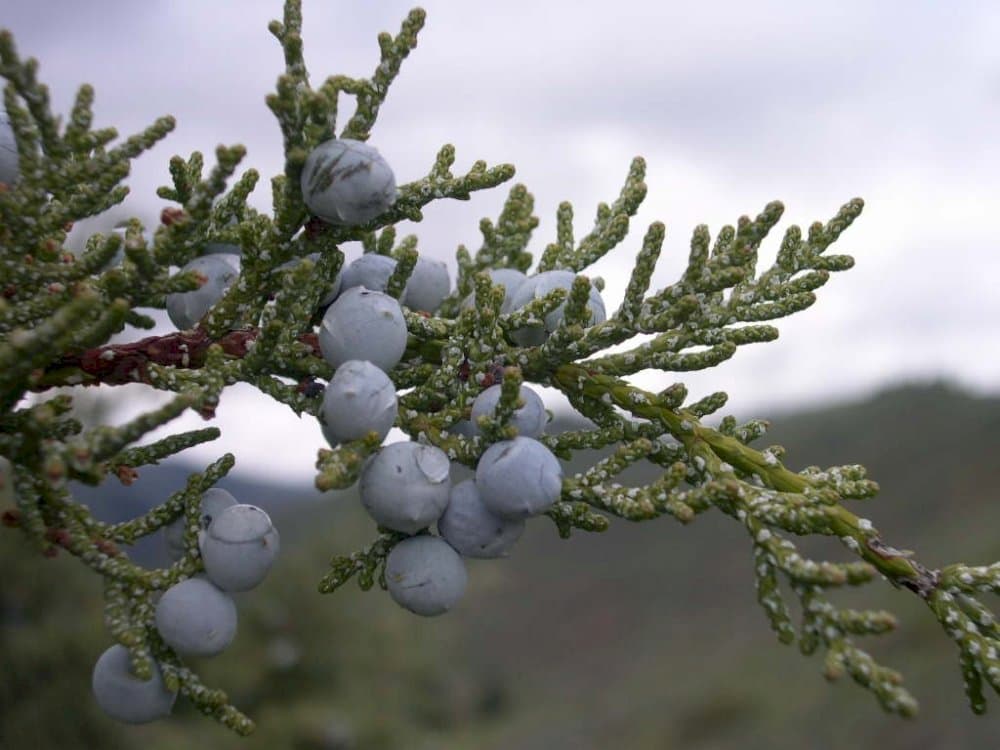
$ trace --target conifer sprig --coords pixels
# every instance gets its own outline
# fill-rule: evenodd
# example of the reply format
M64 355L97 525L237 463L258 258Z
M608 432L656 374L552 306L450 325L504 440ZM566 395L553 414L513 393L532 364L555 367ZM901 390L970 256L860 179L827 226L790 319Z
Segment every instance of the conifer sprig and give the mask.
M8 464L0 478L14 486L17 506L3 515L45 554L69 553L103 579L107 631L128 650L135 675L148 678L158 666L168 687L179 690L202 711L242 735L254 727L220 690L207 688L161 638L154 624L155 596L204 569L198 542L202 496L233 467L234 457L225 455L149 511L121 524L102 523L71 498L69 479L97 484L114 475L127 485L141 468L219 436L215 427L175 434L140 447L136 442L191 408L210 419L225 387L244 381L300 414L317 415L316 379L330 380L334 368L322 358L315 331L320 303L343 266L347 242L396 261L386 292L402 301L420 259L415 235L398 236L400 221L420 221L425 207L443 198L462 200L512 179L514 167L475 161L465 174L454 175L455 147L443 145L424 177L402 185L392 206L365 224L329 225L309 215L299 182L309 150L336 135L341 95L354 98L355 108L339 136L365 142L425 20L421 9L410 12L396 35L379 35L380 61L369 79L332 75L314 89L303 59L301 3L286 0L283 19L269 25L284 52L285 68L267 101L284 139L284 169L271 181L273 216L247 205L260 176L252 169L236 174L246 154L242 145L220 146L208 171L201 152L170 160L171 184L157 191L168 205L152 238L134 218L118 233L91 236L79 257L63 247L71 224L122 202L131 161L173 130L168 116L114 146L115 129L92 130L94 90L81 86L65 126L53 112L35 60L21 60L9 32L0 32L0 75L8 81L3 98L16 140L20 179L0 190L0 453ZM534 198L524 185L513 185L497 219L481 219L479 249L457 248L457 287L434 316L406 310L407 347L389 376L399 392L397 426L417 442L439 447L455 462L474 467L491 444L515 437L522 381L558 388L590 425L539 439L563 460L582 450L604 449L604 458L562 481L560 498L545 511L560 536L608 529L612 517L641 522L667 515L684 524L716 509L746 529L758 602L780 642L823 654L826 677L850 676L891 712L910 717L917 707L895 670L881 665L855 644L856 637L889 633L897 624L888 611L842 609L829 600L835 589L867 584L878 576L921 597L956 646L971 708L985 711L985 684L1000 692L1000 626L981 596L1000 593L1000 564L931 569L892 545L850 504L876 496L879 487L856 464L792 472L783 462L783 449L751 447L768 429L764 421L706 420L727 405L723 391L689 401L686 386L676 381L656 393L638 388L627 378L648 369L682 373L721 365L746 345L776 340L775 320L809 308L833 273L852 267L853 258L826 252L862 212L862 200L850 199L828 222L786 228L774 265L760 272L758 254L785 211L776 201L712 235L705 225L694 229L686 269L672 285L650 290L666 232L661 222L648 225L623 297L612 316L592 325L592 291L603 286L583 274L592 264L627 241L632 221L646 195L644 160L635 158L614 201L598 204L593 229L577 241L572 204L558 205L555 230L534 271L573 271L576 279L513 310L504 309L504 291L487 273L495 269L531 270ZM198 272L169 272L204 253L209 242L242 247L241 275L194 329L126 343L108 342L126 326L153 327L139 307L163 308L168 294L195 291L205 280ZM70 413L71 397L49 392L57 386L136 383L175 393L169 402L117 427L84 428ZM381 527L375 540L355 554L334 558L318 588L328 594L354 577L363 589L385 585L386 557L407 535ZM382 440L373 432L317 454L315 485L323 491L353 485ZM121 548L179 521L183 526L183 551L176 563L158 570L141 569ZM792 538L817 535L838 538L849 559L811 560L800 553ZM539 346L519 346L515 334L526 326L540 326L558 309L563 320ZM476 396L491 385L501 385L496 409L463 432ZM637 462L662 468L659 478L644 486L623 486L618 480Z

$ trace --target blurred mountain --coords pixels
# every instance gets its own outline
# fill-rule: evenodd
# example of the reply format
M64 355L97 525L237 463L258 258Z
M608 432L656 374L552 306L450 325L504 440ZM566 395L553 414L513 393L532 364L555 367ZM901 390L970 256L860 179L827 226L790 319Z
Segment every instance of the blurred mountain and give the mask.
M236 497L268 508L282 532L282 559L264 586L239 598L240 632L230 652L195 664L210 685L224 688L261 725L256 736L239 741L179 702L175 719L144 727L121 727L101 717L89 696L89 667L108 641L102 629L99 583L73 560L41 560L13 533L0 549L5 578L0 588L0 744L7 750L77 747L168 750L209 742L213 748L290 748L304 750L363 748L626 748L984 748L996 746L1000 728L996 713L976 718L966 707L954 648L917 598L879 583L831 595L841 606L882 606L900 615L899 632L861 642L881 661L902 670L923 711L913 722L885 715L867 693L846 681L830 685L821 678L822 660L777 643L755 601L749 543L742 528L719 513L708 512L686 528L667 518L637 525L615 520L607 533L560 540L547 519L535 520L508 560L470 561L469 592L452 614L427 621L402 611L382 591L359 592L353 583L329 597L314 591L331 555L356 550L375 534L352 491L320 498L305 480L299 487L222 482ZM790 468L862 462L883 488L880 497L856 505L855 511L872 519L890 544L915 550L932 567L961 560L982 563L1000 559L999 398L974 397L946 384L919 384L889 390L863 401L777 416L761 445L783 443ZM82 500L108 519L136 514L184 485L190 467L170 463L143 471L136 486L89 488ZM799 545L807 554L846 560L842 546L810 538ZM153 565L162 551L153 538L136 556ZM628 481L649 481L653 467L637 466ZM571 427L574 420L561 416L552 431ZM568 469L579 470L592 456L579 456Z

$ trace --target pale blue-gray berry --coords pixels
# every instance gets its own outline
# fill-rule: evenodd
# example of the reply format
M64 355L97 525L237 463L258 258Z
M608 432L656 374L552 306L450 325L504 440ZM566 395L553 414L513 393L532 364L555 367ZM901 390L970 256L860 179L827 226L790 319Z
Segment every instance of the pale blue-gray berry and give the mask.
M190 578L176 584L165 591L157 603L155 613L155 625L165 643L182 655L203 656L213 656L219 654L229 646L235 636L237 627L237 609L231 597L208 581L201 578Z
M396 200L397 192L394 174L388 164L375 148L365 143L350 139L333 139L320 144L307 157L301 173L301 188L305 204L312 213L330 224L353 226L367 223L387 210Z
M341 441L339 439L336 434L330 431L329 429L321 418L319 422L322 434L329 445L332 447L339 445Z
M550 508L560 497L563 473L559 461L546 446L534 439L520 436L510 440L500 441L489 447L480 458L476 470L476 484L483 502L492 512L505 518L526 518L541 514Z
M216 487L211 487L201 495L201 512L199 526L200 530L207 529L213 519L227 507L237 504L237 500L226 490ZM164 528L164 534L168 551L172 559L177 560L185 553L183 540L185 520L182 516Z
M505 313L510 312L510 304L514 295L527 278L523 272L509 268L491 269L487 272L494 285L502 285L504 289L504 296L501 311ZM473 308L475 304L475 291L464 299L461 305L463 309Z
M543 434L547 421L547 415L542 400L534 390L522 384L519 390L519 398L524 402L523 406L516 408L507 423L517 428L519 435L535 438ZM471 423L476 434L480 433L478 422L479 418L485 416L493 417L500 400L502 386L498 385L493 385L480 393L473 402L471 414Z
M117 644L107 649L97 660L92 673L92 690L98 704L105 713L118 721L130 724L142 724L170 715L177 694L166 688L159 666L154 662L152 677L145 681L138 679L132 671L130 654L124 646Z
M241 273L243 259L241 253L225 252L211 253L212 256L223 259L236 270L237 274Z
M265 578L276 558L280 548L279 535L267 513L256 506L245 504L237 504L224 509L199 536L199 547L208 579L220 589L230 592L246 591L255 587Z
M0 100L0 182L10 186L14 185L19 177L19 157L15 137L9 116L3 103Z
M166 298L166 308L171 321L180 330L186 330L194 327L215 304L220 300L239 275L239 264L233 260L236 256L217 254L198 257L186 264L181 271L196 271L206 277L205 283L199 288L189 292L168 294Z
M387 373L398 363L405 351L407 339L407 328L401 309L397 301L384 293L368 290L363 287L354 287L343 292L324 314L318 337L321 351L325 360L335 368L350 360L368 360Z
M342 274L342 291L355 287L364 287L373 291L384 292L390 277L396 268L397 262L390 257L374 253L365 253L347 265Z
M385 446L365 465L360 480L360 494L363 505L371 516L378 524L403 533L413 534L435 522L447 506L450 488L450 463L446 454L437 447L404 441Z
M452 486L448 505L438 522L438 530L442 537L463 556L478 558L494 558L506 556L513 545L521 536L525 527L524 519L505 519L492 512L483 503L474 480L469 479Z
M436 311L450 291L450 278L446 264L440 261L419 256L408 280L402 300L404 305L414 310L432 313Z
M325 390L321 412L325 435L332 445L364 437L371 431L377 432L380 440L384 439L395 421L397 414L397 398L394 384L384 372L369 361L349 360L337 368Z
M544 297L555 289L570 289L576 276L572 271L562 270L551 270L528 277L511 299L509 307L505 312L516 311L536 299ZM542 326L525 326L511 333L511 337L521 346L538 346L562 323L565 310L565 302L546 315ZM598 290L591 284L589 298L590 326L602 322L607 318L603 301Z
M467 581L467 572L463 561L457 552L445 541L438 537L422 535L400 541L390 552L386 560L385 577L390 595L397 604L416 614L423 616L437 616L451 609L464 593Z

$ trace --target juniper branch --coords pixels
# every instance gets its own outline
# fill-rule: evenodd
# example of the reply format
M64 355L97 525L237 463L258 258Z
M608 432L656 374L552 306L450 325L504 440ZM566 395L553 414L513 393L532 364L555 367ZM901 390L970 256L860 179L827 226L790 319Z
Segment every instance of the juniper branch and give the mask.
M464 175L454 175L455 148L443 145L424 177L401 186L395 204L363 226L333 226L309 215L299 185L308 151L336 135L340 96L354 97L356 106L340 137L368 140L387 95L424 22L423 10L411 11L397 35L379 35L380 60L370 79L332 75L314 89L304 62L301 3L287 0L282 21L268 27L282 46L285 66L267 103L277 119L284 146L284 171L271 181L273 216L260 215L247 201L260 176L253 169L235 174L246 152L240 145L219 147L211 170L200 152L170 160L171 185L157 191L168 202L152 243L134 218L117 234L91 236L79 257L64 249L70 223L102 212L124 200L130 163L175 127L168 116L118 144L114 129L92 130L94 91L80 87L65 127L53 112L35 60L21 60L8 32L0 32L0 75L9 81L3 97L16 141L21 178L0 192L0 451L10 462L17 507L4 514L5 524L21 529L45 555L67 552L104 579L106 625L113 639L128 648L136 675L147 678L158 664L169 687L181 690L201 710L242 735L253 723L193 672L162 642L153 623L153 595L203 569L198 547L201 495L233 466L225 455L148 513L119 524L100 523L70 497L66 479L102 482L111 471L128 484L136 469L218 436L215 428L182 433L139 447L136 440L191 407L210 418L224 388L244 381L301 414L317 415L316 378L329 379L335 370L321 358L315 328L326 291L344 264L342 245L352 242L397 261L386 291L400 300L419 258L415 234L397 239L397 223L422 219L424 207L443 198L462 200L513 178L514 167L476 161ZM807 654L822 649L827 677L849 675L890 711L909 716L917 709L896 671L879 664L853 642L859 636L884 634L896 626L891 613L837 608L827 597L837 588L868 583L877 575L920 596L956 646L971 709L985 711L984 685L1000 692L1000 626L981 596L1000 593L1000 565L929 567L892 546L849 503L874 497L879 487L856 465L790 471L779 447L751 448L768 424L724 417L714 429L704 419L725 406L726 393L711 393L691 402L681 382L653 394L623 379L642 370L689 371L720 365L745 345L775 340L779 330L765 323L809 308L833 273L851 268L853 258L826 252L862 212L862 200L851 199L828 222L786 229L774 265L758 273L758 252L784 213L777 201L711 235L706 225L693 230L686 270L673 285L649 290L666 232L661 222L649 224L622 301L611 318L591 326L591 281L584 275L515 311L503 311L503 290L485 272L498 268L528 271L533 259L528 247L538 220L528 188L514 184L498 217L478 223L482 240L475 253L459 245L457 287L434 317L405 312L409 340L402 360L389 375L401 395L397 426L413 439L443 449L452 461L474 467L491 444L513 437L522 380L559 388L591 425L539 440L562 459L584 449L614 449L588 469L563 479L560 497L546 512L560 536L607 529L612 516L638 522L668 515L685 524L713 508L740 523L748 535L758 600L777 638ZM108 343L125 325L153 326L137 306L164 307L167 294L195 291L205 279L168 270L203 254L213 241L238 245L244 253L240 278L193 329L126 343ZM598 204L593 229L577 241L571 203L557 208L555 237L544 249L535 272L565 268L578 274L623 242L646 193L644 160L635 158L616 201ZM48 393L55 386L136 383L173 392L174 400L117 428L84 429L69 413L70 398ZM319 588L327 594L354 576L364 590L384 581L385 558L406 535L384 529L361 551L334 559ZM324 490L352 485L382 442L374 433L318 453L316 487ZM172 566L152 571L139 568L120 548L181 520L185 553ZM792 536L833 536L856 558L849 561L815 561L801 555ZM476 437L458 434L477 395L495 382L502 387L496 412L478 421ZM561 308L561 323L537 347L518 346L515 333ZM646 486L622 486L616 479L640 460L664 469ZM789 585L803 617L796 626L781 583ZM606 351L642 335L649 338L624 350ZM32 392L51 398L40 404L21 401Z

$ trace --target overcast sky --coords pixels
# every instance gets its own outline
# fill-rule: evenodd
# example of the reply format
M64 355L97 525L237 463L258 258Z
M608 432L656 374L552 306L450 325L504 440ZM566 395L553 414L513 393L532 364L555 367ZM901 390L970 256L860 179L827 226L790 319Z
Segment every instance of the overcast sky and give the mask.
M578 237L590 229L597 201L614 199L633 155L647 158L649 194L627 242L589 272L605 276L608 309L616 308L646 225L664 220L669 234L653 285L668 285L683 268L691 230L699 222L717 228L778 198L786 204L785 219L763 255L768 262L785 225L827 219L850 197L863 196L867 210L835 247L856 257L856 268L831 280L812 309L780 323L780 341L743 350L716 371L684 377L694 395L723 388L731 395L729 411L763 416L791 405L857 395L897 381L945 376L982 392L1000 391L1000 249L995 228L1000 196L1000 4L988 2L639 2L447 2L426 1L427 25L391 92L370 140L394 166L400 184L422 177L442 143L456 144L459 170L478 160L513 163L533 194L541 223L532 246L537 252L553 238L555 209L562 199L574 202ZM37 57L57 110L67 112L78 84L89 81L97 90L95 124L131 134L164 113L179 118L176 132L135 164L128 212L152 220L162 207L154 188L168 181L167 158L238 141L249 147L246 163L268 177L282 168L280 136L264 100L282 66L280 49L265 27L282 13L279 0L143 2L7 1L0 23L13 31L21 53ZM226 437L194 456L201 461L228 449L237 452L240 472L311 474L320 432L247 388L225 396L220 413ZM378 62L377 31L396 31L410 3L304 1L306 58L316 84L333 72L367 76ZM496 215L507 191L498 190L463 203L431 204L422 225L404 228L421 235L421 252L453 262L456 245L478 246L478 218ZM251 200L261 210L271 203L265 178ZM642 385L663 387L663 376L641 378Z

